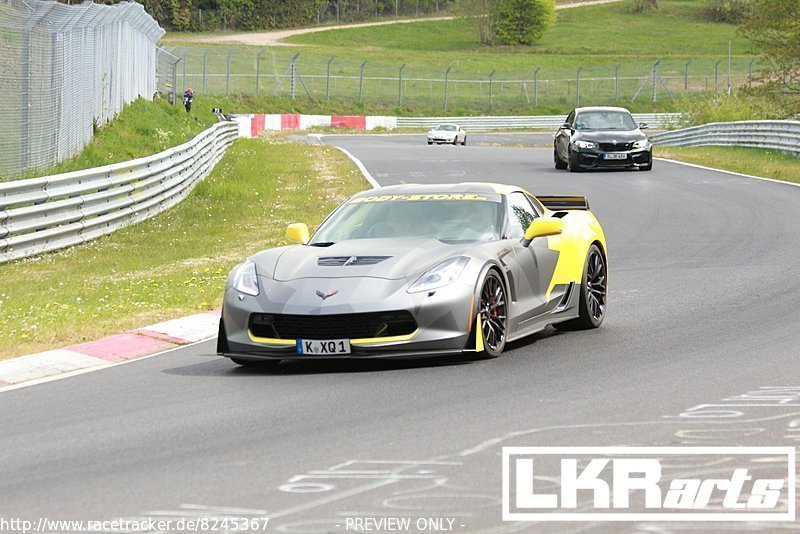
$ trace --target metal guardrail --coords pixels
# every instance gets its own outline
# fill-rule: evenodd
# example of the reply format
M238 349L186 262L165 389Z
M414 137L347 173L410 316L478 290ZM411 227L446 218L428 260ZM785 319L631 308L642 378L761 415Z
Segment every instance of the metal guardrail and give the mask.
M4 183L0 183L0 263L80 244L112 232L124 226L147 219L169 208L184 198L196 184L208 175L227 148L239 136L236 122L219 122L188 142L155 155L117 164L63 174Z
M428 117L424 118L406 117L397 117L397 128L430 128L442 123L454 123L467 129L487 130L502 129L556 129L564 123L566 117L558 114L549 116L497 116L475 117ZM650 127L657 128L666 127L676 124L682 114L674 113L657 113L653 114L632 114L637 123L647 123Z
M714 123L652 135L651 140L654 145L681 146L735 146L770 149L790 152L800 155L800 121L740 121L738 122Z

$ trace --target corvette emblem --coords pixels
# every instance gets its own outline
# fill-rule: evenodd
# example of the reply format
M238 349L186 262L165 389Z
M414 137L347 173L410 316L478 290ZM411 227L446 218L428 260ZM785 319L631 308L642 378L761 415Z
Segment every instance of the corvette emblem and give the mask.
M334 295L338 294L339 290L334 290L326 294L319 290L317 290L315 294L323 300L323 301L330 297L334 296Z

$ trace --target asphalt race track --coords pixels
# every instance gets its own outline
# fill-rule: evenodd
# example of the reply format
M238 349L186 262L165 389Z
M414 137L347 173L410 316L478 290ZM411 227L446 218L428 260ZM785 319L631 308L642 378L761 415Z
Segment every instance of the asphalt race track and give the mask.
M469 135L468 147L427 146L421 136L328 136L322 141L352 151L382 184L469 181L518 183L535 194L585 194L605 229L609 247L610 291L607 318L599 331L560 333L551 330L512 346L499 360L396 362L285 362L277 372L246 371L215 355L212 341L104 370L0 394L0 516L82 520L146 517L175 518L203 516L270 517L268 532L344 532L347 517L453 517L453 532L580 531L684 531L693 526L679 523L553 524L503 523L500 511L500 451L503 446L625 445L630 446L703 445L796 446L800 438L800 188L657 161L652 172L612 172L573 174L552 168L552 149L476 146L502 137ZM726 532L746 526L722 523L702 526ZM530 144L542 144L549 136L531 135ZM751 524L752 530L782 526Z

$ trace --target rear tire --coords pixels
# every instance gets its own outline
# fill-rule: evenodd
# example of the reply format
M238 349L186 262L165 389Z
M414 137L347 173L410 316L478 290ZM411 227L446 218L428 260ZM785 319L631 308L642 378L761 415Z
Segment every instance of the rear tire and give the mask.
M507 326L508 322L507 315L507 302L506 291L502 280L495 270L490 270L484 280L478 298L479 307L478 311L481 317L481 330L475 333L483 338L484 351L476 354L483 358L496 358L503 352L506 342Z
M466 146L467 142L467 140L466 136L465 136L461 144L463 145L461 146Z
M597 328L602 324L606 309L606 301L607 265L605 257L599 247L594 244L589 248L585 262L579 297L579 316L572 320L553 325L560 330L580 330Z
M563 161L558 155L557 151L554 147L554 154L553 152L554 160L554 164L556 169L559 170L563 170L567 169L568 165L567 162Z
M231 357L230 360L234 363L240 366L245 367L257 369L262 369L266 370L271 369L276 369L282 360L250 360Z

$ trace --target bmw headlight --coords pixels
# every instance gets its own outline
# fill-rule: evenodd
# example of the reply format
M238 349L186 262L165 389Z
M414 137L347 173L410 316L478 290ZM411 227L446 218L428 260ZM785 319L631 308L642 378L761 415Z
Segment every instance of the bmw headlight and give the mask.
M648 147L650 143L648 139L642 139L644 140L639 140L634 142L633 144L633 148L636 149L643 149Z
M598 144L590 141L578 140L574 142L575 146L581 149L594 149L598 148Z
M238 267L235 272L233 282L233 287L238 291L253 296L257 296L259 293L259 286L257 278L256 265L251 261L247 260Z
M459 278L469 261L469 257L461 256L442 261L421 275L407 291L409 293L415 293L425 291L431 291L450 284L454 282Z

